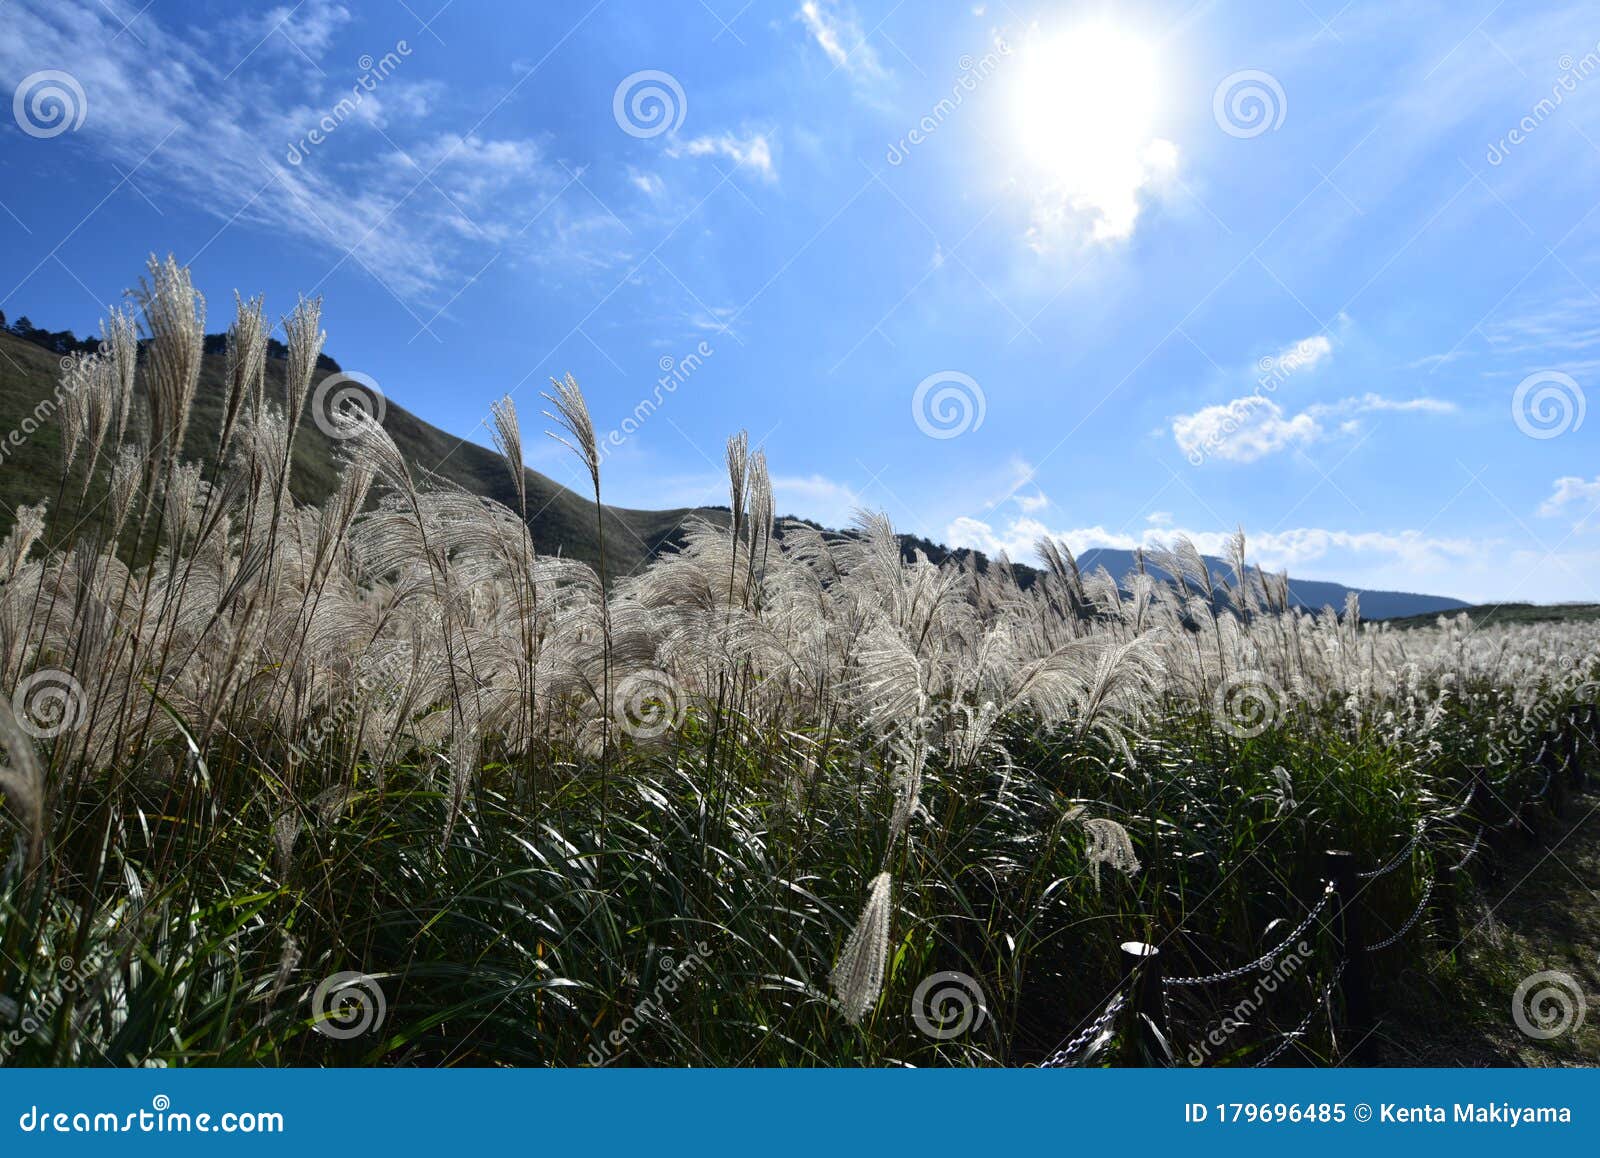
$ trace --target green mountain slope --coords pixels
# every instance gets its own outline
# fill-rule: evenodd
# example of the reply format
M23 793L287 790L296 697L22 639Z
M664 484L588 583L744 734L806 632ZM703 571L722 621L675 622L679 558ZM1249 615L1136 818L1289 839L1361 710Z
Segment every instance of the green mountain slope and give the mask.
M0 330L0 535L9 528L18 504L48 501L50 511L49 537L65 536L81 513L75 494L59 503L61 431L59 420L50 412L61 355ZM504 461L498 454L436 428L388 398L383 424L411 465L516 509L516 496ZM594 503L529 469L527 476L529 523L536 546L543 554L559 553L593 563L598 557ZM666 543L674 542L691 509L648 511L606 507L604 521L608 565L613 577L631 572ZM324 434L310 418L309 407L296 438L292 488L297 500L319 504L332 490L338 473L337 442ZM207 355L185 444L185 457L200 461L214 451L223 403L224 357ZM537 435L536 409L524 398L525 439ZM283 363L268 359L268 381L282 391ZM318 382L333 370L321 367L314 376ZM718 519L718 511L706 510L707 517Z

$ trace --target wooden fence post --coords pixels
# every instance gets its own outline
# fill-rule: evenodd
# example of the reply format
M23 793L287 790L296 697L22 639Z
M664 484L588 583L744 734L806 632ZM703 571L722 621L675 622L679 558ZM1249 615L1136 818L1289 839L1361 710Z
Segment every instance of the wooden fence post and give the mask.
M1160 949L1146 942L1130 941L1121 945L1126 987L1130 995L1130 1023L1124 1050L1124 1064L1135 1066L1169 1066L1173 1064L1170 1026L1167 1019Z
M1342 1048L1348 1046L1351 1059L1361 1065L1373 1065L1377 1059L1377 1043L1373 1035L1375 1021L1370 972L1359 909L1356 903L1359 887L1354 854L1348 851L1328 850L1325 854L1326 873L1335 885L1333 927L1339 956L1347 961L1339 986L1344 1013Z

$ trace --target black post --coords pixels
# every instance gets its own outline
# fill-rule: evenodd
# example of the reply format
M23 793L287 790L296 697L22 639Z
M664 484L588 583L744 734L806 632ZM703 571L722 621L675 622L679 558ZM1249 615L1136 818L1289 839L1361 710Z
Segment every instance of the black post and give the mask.
M1563 722L1563 735L1565 744L1569 784L1574 792L1581 793L1587 788L1583 758L1582 727L1581 716L1583 709L1574 707L1568 711Z
M1464 895L1464 886L1470 871L1467 866L1451 865L1443 869L1436 903L1440 934L1453 957L1461 941L1460 905Z
M1149 943L1130 941L1121 945L1126 987L1131 997L1130 1019L1124 1051L1124 1064L1132 1066L1171 1066L1173 1062L1159 949Z
M1559 820L1567 813L1569 789L1569 771L1565 759L1566 740L1564 728L1550 735L1541 749L1541 764L1546 775L1548 803L1552 816Z
M1344 1017L1342 1028L1347 1041L1340 1041L1341 1048L1349 1047L1351 1059L1361 1065L1375 1065L1377 1058L1377 1044L1373 1033L1375 1021L1370 972L1359 909L1356 903L1359 887L1354 854L1348 851L1328 850L1325 854L1326 873L1335 886L1333 927L1339 956L1347 961L1340 985Z

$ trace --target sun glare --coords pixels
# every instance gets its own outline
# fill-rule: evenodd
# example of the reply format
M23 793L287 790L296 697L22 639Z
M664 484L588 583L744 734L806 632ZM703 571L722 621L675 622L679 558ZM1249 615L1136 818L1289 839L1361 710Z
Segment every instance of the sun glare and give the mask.
M1137 190L1176 165L1176 147L1155 135L1161 99L1161 77L1155 50L1133 33L1110 24L1094 23L1071 29L1024 46L1010 110L1016 148L1032 180L1076 211L1093 217L1096 238L1127 236L1138 213Z

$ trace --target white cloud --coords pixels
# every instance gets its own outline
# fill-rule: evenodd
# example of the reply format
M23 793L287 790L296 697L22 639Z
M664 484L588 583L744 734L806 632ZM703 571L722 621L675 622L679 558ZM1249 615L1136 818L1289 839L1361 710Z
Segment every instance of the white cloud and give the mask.
M1155 511L1146 516L1146 522L1155 527L1168 527L1172 525L1173 520L1173 516L1171 512L1163 511Z
M1565 476L1555 481L1553 494L1540 505L1538 513L1545 517L1554 517L1562 514L1571 506L1575 504L1583 508L1583 520L1600 507L1600 475L1590 482L1576 476Z
M1032 513L1042 510L1049 505L1050 500L1041 490L1031 494L1025 494L1019 493L1014 496L1014 501L1026 512Z
M804 0L797 14L809 34L835 66L860 76L881 76L883 71L875 51L866 40L854 12L830 0Z
M1334 422L1338 433L1349 436L1361 430L1355 416L1378 412L1445 414L1456 412L1455 403L1425 396L1411 399L1393 399L1372 392L1326 404L1314 404L1291 416L1277 402L1258 393L1173 418L1171 430L1177 445L1193 463L1212 457L1245 464L1290 448L1323 441L1329 437L1328 422Z
M664 183L657 174L646 172L631 172L629 181L642 192L651 197L658 197L664 190Z
M772 181L776 179L770 140L764 133L752 133L742 137L726 132L719 135L702 135L674 145L668 151L668 156L679 157L723 156L733 161L736 166L752 170L765 180Z
M1086 218L1089 223L1090 239L1099 242L1121 241L1132 235L1145 197L1165 191L1177 173L1178 153L1173 142L1158 138L1142 143L1131 143L1126 151L1104 158L1101 163L1070 175L1059 176L1035 186L1028 242L1036 251L1046 252L1057 247L1064 238L1077 237Z
M1308 444L1322 437L1325 431L1318 421L1307 412L1288 417L1276 402L1258 395L1251 395L1225 404L1206 407L1192 414L1176 416L1172 421L1172 433L1180 449L1193 461L1209 456L1242 463L1254 461L1297 444Z
M793 514L836 528L848 526L853 520L857 510L867 505L860 495L849 486L817 474L805 476L773 476L772 483L776 509L779 515Z
M1486 540L1432 536L1418 530L1382 531L1353 531L1318 528L1300 528L1246 535L1250 561L1272 570L1302 568L1333 556L1377 558L1416 572L1441 569L1459 560L1477 561L1493 544ZM1127 550L1165 546L1180 534L1189 537L1203 553L1220 556L1225 552L1230 532L1149 527L1136 535L1099 526L1051 529L1034 519L1017 518L1000 528L981 520L963 516L950 523L945 531L950 545L980 550L992 555L1004 550L1015 560L1032 560L1035 542L1044 537L1065 542L1076 555L1095 547Z

